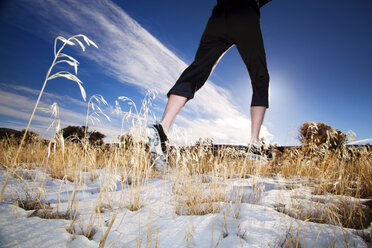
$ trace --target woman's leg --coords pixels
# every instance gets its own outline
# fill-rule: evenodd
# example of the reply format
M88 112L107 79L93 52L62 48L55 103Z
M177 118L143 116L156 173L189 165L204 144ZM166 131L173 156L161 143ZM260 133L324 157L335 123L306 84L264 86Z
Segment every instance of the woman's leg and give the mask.
M266 107L264 106L251 106L251 144L257 143L259 140L259 136L261 125L262 125L266 109Z
M163 127L168 132L175 118L180 111L188 100L186 97L171 94L168 99L168 101L165 109L163 115L161 123Z
M233 45L232 40L226 39L223 26L224 22L224 15L212 15L201 38L201 40L197 51L193 63L186 68L177 81L167 94L168 98L168 102L162 118L162 125L168 132L175 118L187 101L193 98L196 91L200 89L208 79L218 61L229 48Z
M259 139L260 128L261 128L266 110L269 106L269 76L266 61L266 57L258 15L253 9L247 8L249 9L240 9L233 12L230 18L230 25L231 35L234 39L238 50L246 66L250 76L253 91L251 105L251 143L257 143Z

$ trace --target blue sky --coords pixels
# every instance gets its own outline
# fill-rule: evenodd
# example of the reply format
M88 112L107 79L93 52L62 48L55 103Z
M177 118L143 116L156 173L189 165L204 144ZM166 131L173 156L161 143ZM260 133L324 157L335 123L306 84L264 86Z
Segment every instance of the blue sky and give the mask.
M103 131L108 137L106 142L113 141L120 133L120 119L112 114L117 99L121 96L130 97L139 107L148 89L158 90L158 94L151 108L159 120L166 103L165 94L174 83L182 71L192 62L206 23L216 0L167 0L151 1L147 0L83 1L63 0L59 1L45 0L3 0L0 5L0 127L21 129L25 127L48 69L53 59L53 41L59 35L66 37L82 33L98 44L99 48L89 47L84 53L76 46L67 48L64 52L80 61L78 76L83 82L88 98L95 94L101 94L109 104L104 110L111 118L110 123L102 118L100 123L91 124L89 128ZM298 127L306 121L323 122L344 132L354 130L357 140L372 139L371 93L372 89L371 69L372 65L372 2L368 0L349 1L343 0L319 1L274 0L261 9L261 23L270 75L270 107L267 112L260 135L280 145L297 145ZM236 48L232 48L221 60L206 84L186 106L176 120L172 135L174 141L180 143L203 137L213 137L217 143L248 144L250 132L250 122L249 107L252 93L248 74ZM62 127L69 125L84 125L87 107L76 84L68 80L54 79L48 83L40 107L47 108L54 102L58 102ZM48 114L39 110L32 126L35 131L49 137L52 131L47 129L51 122ZM130 108L125 102L119 102L124 111ZM59 66L55 71L70 69L65 66Z

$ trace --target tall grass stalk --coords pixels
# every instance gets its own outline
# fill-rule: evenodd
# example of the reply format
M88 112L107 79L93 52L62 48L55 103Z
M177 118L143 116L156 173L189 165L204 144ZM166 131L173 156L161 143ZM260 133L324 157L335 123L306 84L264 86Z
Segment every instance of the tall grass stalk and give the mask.
M72 57L65 54L61 53L63 49L66 45L75 45L74 41L79 44L81 48L85 51L85 47L81 41L77 38L82 38L88 46L92 45L98 48L96 44L84 35L80 34L79 35L75 35L67 39L61 36L56 38L54 44L54 58L52 64L47 72L46 77L39 95L26 128L22 139L16 154L10 167L7 171L6 178L1 190L0 197L0 203L1 201L10 176L13 172L15 166L17 162L18 157L28 132L30 126L45 88L48 81L55 78L63 77L76 82L81 90L81 93L85 102L86 96L85 91L82 86L82 82L76 77L77 71L78 61ZM74 75L69 72L65 71L58 72L50 76L54 66L59 63L66 63L74 68L76 74ZM57 44L58 40L62 41L62 46L57 50Z

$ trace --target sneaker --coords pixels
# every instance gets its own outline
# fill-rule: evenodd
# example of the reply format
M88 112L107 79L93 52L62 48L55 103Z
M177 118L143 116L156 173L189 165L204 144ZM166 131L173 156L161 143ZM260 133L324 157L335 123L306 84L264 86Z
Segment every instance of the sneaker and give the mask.
M167 149L166 148L166 143L168 139L161 124L157 123L155 124L149 125L146 130L146 134L148 138L148 143L150 151L150 158L151 164L155 166L155 168L159 171L164 171L168 166L168 164L166 160Z
M270 151L264 144L260 143L252 143L254 144L249 144L247 150L247 155L250 159L255 160L261 161L263 162L267 162L272 159L272 155Z

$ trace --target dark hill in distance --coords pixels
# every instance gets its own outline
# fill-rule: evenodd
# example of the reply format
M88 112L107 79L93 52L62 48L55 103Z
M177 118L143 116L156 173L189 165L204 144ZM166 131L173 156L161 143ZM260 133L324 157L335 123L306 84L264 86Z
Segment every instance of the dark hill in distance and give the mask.
M13 136L18 137L16 136L21 136L22 132L23 131L20 131L8 128L0 128L0 139L1 139Z

